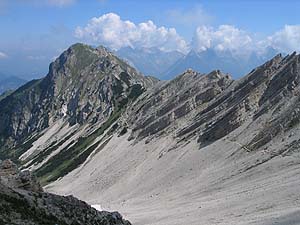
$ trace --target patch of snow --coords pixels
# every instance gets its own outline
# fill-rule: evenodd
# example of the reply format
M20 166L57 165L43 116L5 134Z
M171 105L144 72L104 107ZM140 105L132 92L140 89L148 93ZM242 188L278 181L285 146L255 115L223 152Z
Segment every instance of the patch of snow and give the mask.
M97 204L96 205L92 205L90 206L99 211L103 211L102 207L100 206L102 205Z
M67 112L68 110L67 105L63 105L61 109L61 112L64 117L67 116Z

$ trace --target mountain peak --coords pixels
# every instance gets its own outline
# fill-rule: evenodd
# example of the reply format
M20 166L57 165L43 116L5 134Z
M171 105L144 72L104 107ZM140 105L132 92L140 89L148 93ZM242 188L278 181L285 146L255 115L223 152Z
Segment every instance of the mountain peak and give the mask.
M111 52L110 50L105 47L101 45L100 44L97 48L96 46L96 50L98 50L100 52L108 52L106 53Z
M146 89L158 81L156 79L145 77L133 68L115 56L104 47L93 48L93 47L79 43L71 46L58 57L50 66L48 75L43 79L31 82L24 86L16 92L10 95L6 102L14 102L5 108L10 110L8 119L7 114L0 106L0 144L2 135L8 135L12 137L14 143L21 141L23 137L42 129L49 127L58 120L62 120L70 126L78 124L102 122L109 118L113 113L121 110L126 104L139 96ZM24 110L18 115L14 113L20 108ZM22 123L17 122L19 116L21 116ZM39 119L32 119L33 116ZM3 115L6 119L2 120Z
M193 75L197 73L197 72L192 69L193 68L188 68L187 70L182 73L185 75Z
M93 48L89 45L83 43L77 42L79 43L76 43L70 46L69 49L84 48L92 49L90 48Z
M195 71L191 68L188 69L183 72L183 73L178 76L173 80L171 80L171 82L174 81L179 82L177 81L183 82L187 82L185 81L189 80L198 75L199 75L201 74Z
M145 77L133 68L110 52L107 48L100 46L96 48L80 43L76 43L63 52L50 66L49 72L47 76L49 81L55 84L56 92L60 92L72 84L73 85L80 85L85 84L92 86L100 80L104 79L104 75L109 76L114 76L118 79L123 79L119 76L123 72L131 75L125 79L130 80L134 83L138 82L143 84L149 83Z
M212 71L208 74L207 75L209 78L214 79L219 79L225 76L231 77L230 76L229 74L225 74L219 70L214 70Z

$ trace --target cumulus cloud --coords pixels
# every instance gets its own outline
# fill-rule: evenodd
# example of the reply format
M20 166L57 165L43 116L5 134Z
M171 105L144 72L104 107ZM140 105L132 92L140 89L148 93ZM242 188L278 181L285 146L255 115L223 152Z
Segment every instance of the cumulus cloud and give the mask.
M118 14L111 13L92 18L85 26L76 28L75 33L75 37L90 44L97 45L104 45L113 49L117 50L123 47L142 48L148 48L155 47L165 51L170 51L177 50L186 54L191 48L199 52L209 49L213 49L219 52L229 51L236 56L244 56L248 57L253 52L260 54L265 54L266 50L270 47L274 48L277 52L289 53L292 51L300 51L300 25L287 25L282 29L269 36L259 37L255 33L251 33L232 25L222 25L215 27L204 25L198 26L191 41L184 40L177 32L176 29L163 26L159 27L150 20L142 23L137 24L127 20L122 20ZM183 23L192 23L194 19L188 12L176 11L168 12L175 17L181 18ZM201 7L196 10L198 19L205 14Z
M193 38L192 43L192 48L200 52L210 48L220 51L228 50L238 55L246 55L251 52L255 52L259 54L263 54L269 46L271 47L279 52L288 53L295 51L300 51L300 25L285 25L283 29L280 30L269 36L261 37L260 39L256 38L256 35L245 31L230 25L222 25L217 28L206 26L202 26L198 27Z
M0 51L0 59L4 59L8 57L6 53L5 55L5 53Z
M217 28L206 26L201 26L197 28L194 37L192 41L192 47L197 51L201 52L211 48L219 51L223 51L228 50L234 53L241 53L241 51L247 52L253 49L253 38L246 32L231 25L221 25Z
M188 50L188 46L185 40L178 34L174 28L158 27L151 21L149 21L137 24L127 20L122 20L118 14L110 13L97 18L95 17L91 19L85 27L77 27L75 31L75 36L78 38L93 44L101 44L117 50L123 47L128 47L138 48L143 47L147 48L156 47L164 51L169 51L176 50L181 52L185 52Z
M268 37L266 43L274 48L287 53L294 51L300 51L300 25L285 25L284 28L276 32L272 35Z

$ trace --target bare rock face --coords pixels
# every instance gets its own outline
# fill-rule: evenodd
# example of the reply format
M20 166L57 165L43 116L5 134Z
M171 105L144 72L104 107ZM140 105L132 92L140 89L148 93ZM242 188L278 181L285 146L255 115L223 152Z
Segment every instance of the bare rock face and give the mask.
M0 168L0 224L13 225L13 224L24 225L36 225L47 224L51 225L56 224L74 224L117 225L131 225L128 221L122 219L122 216L116 212L100 212L83 202L71 196L64 197L43 192L43 190L35 178L29 171L21 172L18 170L16 165L9 160L6 160L1 163Z
M41 186L37 180L35 176L28 171L20 171L14 163L10 160L4 160L0 165L0 181L1 183L6 185L11 188L22 189L35 192L42 192L43 190Z
M10 160L3 160L5 161L0 161L1 165L0 163L0 176L2 177L6 176L15 175L18 173L18 169L16 165Z
M190 69L173 80L152 89L145 93L128 111L129 118L127 119L132 124L133 130L132 137L138 137L139 139L164 132L168 133L168 130L172 130L177 129L176 122L180 120L191 118L197 111L202 109L209 104L209 102L215 99L233 82L231 78L228 74L224 74L219 71L213 71L208 74L200 74Z
M91 125L104 123L115 112L122 110L126 104L136 98L149 87L155 84L158 80L154 78L144 76L108 51L103 47L93 48L83 44L75 44L65 51L54 62L50 64L49 72L45 78L38 80L34 80L26 84L10 95L0 101L0 159L10 158L17 159L25 152L32 142L38 138L41 132L61 119L70 126L82 126L88 123ZM29 143L24 146L25 142Z
M207 74L199 74L191 70L188 70L173 80L156 86L146 92L133 104L127 109L126 125L132 128L132 133L129 139L135 139L140 140L148 137L152 137L164 135L171 135L181 140L188 140L196 136L201 147L206 146L224 137L240 127L244 124L253 122L259 120L263 115L264 119L268 118L264 127L259 133L255 135L252 141L247 145L249 149L255 150L269 142L276 136L291 129L299 123L299 96L300 90L299 86L300 82L299 73L300 69L299 55L294 53L285 57L280 54L264 64L254 69L246 76L234 82L228 75L224 74L217 70Z
M249 149L256 150L272 141L276 137L280 135L285 135L289 132L297 127L300 122L300 73L300 55L294 53L281 60L281 67L274 75L268 84L265 92L259 102L260 108L255 115L255 119L266 113L270 113L272 116L264 125L258 134L256 134L252 140L247 145Z

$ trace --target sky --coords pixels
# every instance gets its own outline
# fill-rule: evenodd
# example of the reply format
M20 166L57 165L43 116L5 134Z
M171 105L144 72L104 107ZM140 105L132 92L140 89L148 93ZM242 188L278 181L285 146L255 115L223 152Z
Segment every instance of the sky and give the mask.
M154 0L148 1L132 0L0 0L0 74L15 75L29 80L35 78L41 77L47 74L49 64L67 48L74 43L81 42L95 46L102 45L117 50L123 47L142 48L154 47L166 51L179 51L185 54L191 50L202 51L211 48L221 51L229 50L238 56L245 55L255 52L261 55L268 46L274 48L281 52L289 53L293 51L300 51L300 1L294 0L202 0Z

